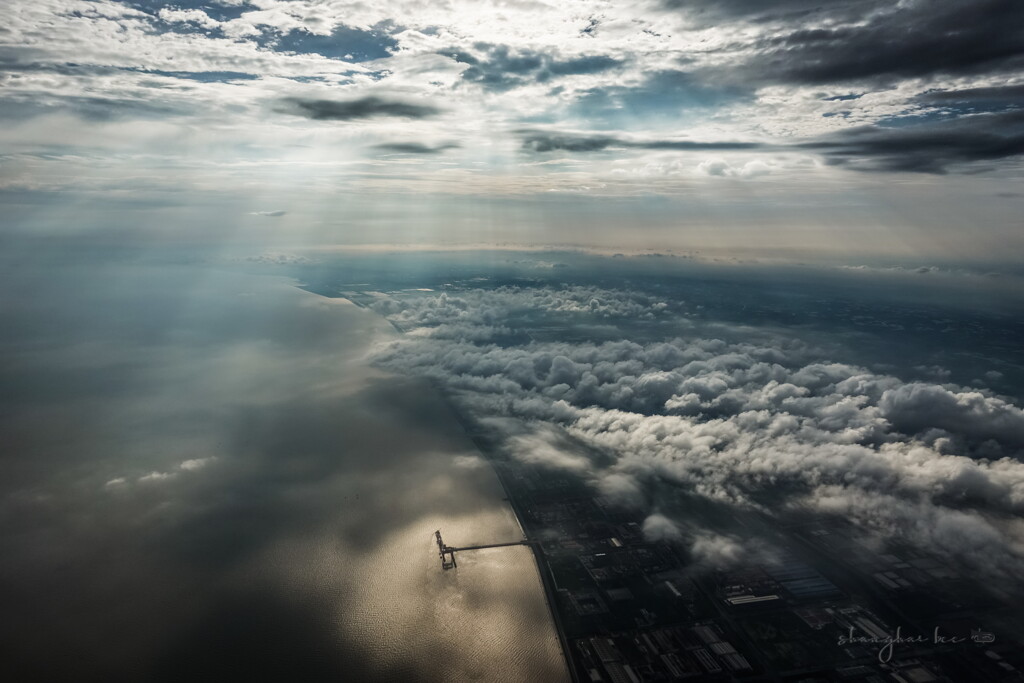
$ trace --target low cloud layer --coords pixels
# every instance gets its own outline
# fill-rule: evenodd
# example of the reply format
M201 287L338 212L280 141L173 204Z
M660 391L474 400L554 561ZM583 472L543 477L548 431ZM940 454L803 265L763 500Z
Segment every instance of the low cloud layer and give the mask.
M577 286L558 288L504 288L382 300L375 307L411 334L378 350L377 362L390 369L427 376L447 387L465 411L479 419L511 419L525 427L510 429L502 422L489 422L511 456L583 476L604 492L635 505L648 506L653 491L666 484L716 504L777 515L801 509L844 516L881 537L914 543L966 563L986 563L977 569L1008 580L1024 557L1024 463L1024 410L1005 399L980 389L910 380L822 357L822 352L799 341L731 341L695 334L662 341L640 341L636 326L664 320L685 326L685 303L671 303L637 292ZM555 323L563 325L602 325L623 331L626 338L604 342L530 341L521 332ZM648 518L647 534L661 538L684 536L696 544L701 531L684 530L664 515ZM702 541L693 552L726 561L739 551L722 538Z

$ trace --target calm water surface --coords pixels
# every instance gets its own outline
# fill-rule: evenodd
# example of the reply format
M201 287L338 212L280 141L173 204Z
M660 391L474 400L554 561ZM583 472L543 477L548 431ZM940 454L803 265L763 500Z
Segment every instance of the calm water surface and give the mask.
M0 595L6 615L0 624L0 672L5 680L265 680L560 681L567 675L530 549L515 547L461 553L457 571L441 571L432 535L438 527L451 545L517 540L521 533L497 480L438 396L423 382L373 371L365 360L372 346L396 334L382 319L345 301L329 300L296 289L287 281L189 267L116 266L49 269L11 268L3 276L10 297L1 305L4 397L0 436L10 446L0 458Z

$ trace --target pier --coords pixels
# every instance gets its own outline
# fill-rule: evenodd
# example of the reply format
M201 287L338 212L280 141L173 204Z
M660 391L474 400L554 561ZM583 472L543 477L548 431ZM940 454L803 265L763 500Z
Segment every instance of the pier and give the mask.
M509 542L455 547L446 545L442 538L440 529L435 532L435 538L437 542L442 569L447 570L453 568L457 568L455 557L456 552L515 546L531 546L535 544L535 541L524 540Z
M443 571L458 567L455 558L455 554L456 548L450 547L445 544L441 535L440 530L435 530L435 536L438 548Z

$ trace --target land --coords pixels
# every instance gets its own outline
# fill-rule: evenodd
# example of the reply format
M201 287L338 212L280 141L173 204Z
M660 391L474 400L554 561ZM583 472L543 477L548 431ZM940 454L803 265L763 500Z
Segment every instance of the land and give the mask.
M1024 656L1019 647L1020 621L1012 601L1001 601L934 557L908 547L891 547L880 553L865 546L860 531L840 518L801 520L797 514L783 523L754 515L738 520L783 551L770 562L736 565L724 570L695 566L676 543L648 541L642 529L643 515L615 504L572 477L501 458L485 431L466 423L475 442L490 457L533 549L573 680L618 682L706 680L983 681L1021 680Z
M697 556L683 539L649 533L643 526L652 511L606 495L583 476L511 456L492 427L479 421L459 395L449 395L464 428L495 469L534 555L571 675L574 681L770 680L775 681L1015 681L1024 679L1024 624L1018 612L1021 596L1004 586L985 585L949 558L908 543L881 539L841 516L779 505L767 492L759 507L772 513L715 504L677 487L658 500L668 514L756 548L716 563ZM797 307L789 295L765 303L762 298L746 301L708 285L696 320L739 317L748 322L762 317L766 324L800 325L805 337L814 337L814 319L835 318L826 327L857 334L872 323L855 304L824 299ZM608 339L621 338L620 327L628 325L630 339L674 333L639 321L620 321L620 326L580 327L542 314L509 323L515 337L491 340L498 345L595 338L607 329ZM960 325L907 305L878 318L882 331L858 337L862 353L872 338L871 352L898 364L906 362L893 339L912 333L929 336L934 325L952 326L967 335L980 335L981 323ZM311 289L373 308L386 298L421 296L420 292L356 290L330 284ZM449 274L435 282L416 282L449 291L478 287L533 286L532 281L495 280L485 285ZM1000 358L1003 336L986 334L988 347L973 337L954 344L946 334L942 354L953 348L980 349ZM971 355L954 373L976 374ZM682 297L681 292L670 292L658 282L657 286L668 301ZM904 321L889 333L889 318ZM687 286L686 295L694 299L699 288ZM920 358L932 353L922 341Z

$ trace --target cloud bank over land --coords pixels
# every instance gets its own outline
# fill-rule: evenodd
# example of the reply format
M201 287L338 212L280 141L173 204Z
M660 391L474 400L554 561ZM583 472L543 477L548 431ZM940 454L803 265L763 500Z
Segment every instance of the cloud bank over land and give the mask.
M649 509L648 534L658 538L685 537L696 547L693 553L726 560L740 551L708 540L709 530L686 529L657 509L657 492L666 488L731 508L778 516L800 511L841 515L885 539L898 539L946 555L987 574L1011 582L1024 558L1024 411L1009 400L977 387L910 380L854 364L831 361L821 348L779 332L773 341L740 326L717 326L726 339L707 336L707 328L687 319L687 302L670 302L643 292L587 286L469 289L436 295L396 296L373 305L409 334L378 349L377 362L388 369L430 377L450 391L460 406L499 440L501 450L517 460L579 475L615 500ZM566 330L610 327L622 333L609 341L535 341L528 333L554 326ZM642 326L670 323L685 334L662 340Z

